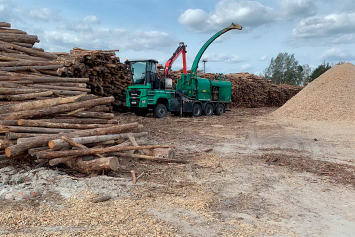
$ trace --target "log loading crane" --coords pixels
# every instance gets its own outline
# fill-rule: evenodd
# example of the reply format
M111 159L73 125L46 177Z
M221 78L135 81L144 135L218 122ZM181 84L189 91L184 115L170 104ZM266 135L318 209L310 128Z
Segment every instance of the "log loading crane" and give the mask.
M225 33L233 29L242 30L242 26L232 23L231 25L218 32L209 39L202 47L197 54L192 65L191 71L187 74L185 57L186 50L186 46L181 43L178 49L167 63L165 69L165 76L169 76L171 65L180 54L183 53L184 70L174 89L171 78L159 78L157 70L157 61L153 59L141 60L130 60L125 62L130 66L133 77L133 85L128 87L126 98L126 106L140 116L144 116L151 111L156 118L161 118L166 116L168 111L176 115L188 114L197 117L203 114L209 116L213 114L220 115L224 113L227 106L231 101L231 82L222 80L221 73L218 80L212 80L199 77L197 74L198 65L203 54L212 42Z
M166 62L164 71L165 77L166 78L170 78L171 69L173 64L178 57L182 54L183 64L183 74L185 75L187 74L186 63L186 47L188 46L183 43L185 42L181 42L180 41L179 46L173 54L171 58Z

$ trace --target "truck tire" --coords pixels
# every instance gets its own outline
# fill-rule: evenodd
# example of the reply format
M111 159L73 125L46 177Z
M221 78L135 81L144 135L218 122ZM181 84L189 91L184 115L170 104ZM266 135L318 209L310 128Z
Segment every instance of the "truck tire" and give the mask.
M212 104L206 104L205 108L203 112L203 114L207 116L211 116L213 113L213 108Z
M135 113L136 116L140 116L145 117L148 113L148 111L144 110L136 110Z
M221 116L224 112L224 105L222 104L217 104L216 108L215 109L215 113L217 116Z
M154 114L155 118L162 118L166 116L167 114L167 109L165 105L163 104L157 104L154 108Z
M197 117L201 116L202 112L202 108L200 104L196 103L193 105L192 114L192 116Z

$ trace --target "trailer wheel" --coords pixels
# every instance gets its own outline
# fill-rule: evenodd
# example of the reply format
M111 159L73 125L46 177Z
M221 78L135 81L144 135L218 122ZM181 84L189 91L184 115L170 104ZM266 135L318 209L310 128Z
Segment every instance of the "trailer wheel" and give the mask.
M202 108L200 104L197 103L193 105L192 114L194 117L198 117L201 116L202 112Z
M211 116L213 113L213 108L212 104L206 104L205 108L203 112L203 114L207 116Z
M221 116L224 112L224 105L222 104L217 104L216 108L215 109L215 113L217 116Z
M167 114L167 109L165 105L163 104L157 104L154 108L154 114L155 118L162 118L166 116Z

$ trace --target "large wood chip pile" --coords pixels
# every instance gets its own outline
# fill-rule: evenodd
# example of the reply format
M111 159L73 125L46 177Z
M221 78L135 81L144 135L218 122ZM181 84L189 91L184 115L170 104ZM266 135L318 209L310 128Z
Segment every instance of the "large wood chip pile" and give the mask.
M345 64L335 66L326 72L309 84L298 94L289 101L282 107L273 113L276 116L280 118L294 118L308 120L344 121L355 121L355 66L349 62Z
M125 106L127 88L131 83L132 79L130 69L125 66L115 54L118 50L87 50L78 48L74 48L69 54L63 54L59 55L58 61L66 67L63 69L59 70L61 75L70 77L89 78L89 82L87 83L92 93L101 96L114 96L116 101L112 103L119 108Z

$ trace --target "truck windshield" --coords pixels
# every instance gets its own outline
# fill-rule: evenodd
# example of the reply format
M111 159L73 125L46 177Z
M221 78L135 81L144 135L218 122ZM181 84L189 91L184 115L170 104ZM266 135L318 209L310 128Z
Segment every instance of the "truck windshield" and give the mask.
M131 65L131 69L132 71L134 84L144 84L145 80L144 81L145 77L146 67L146 62L132 62Z

